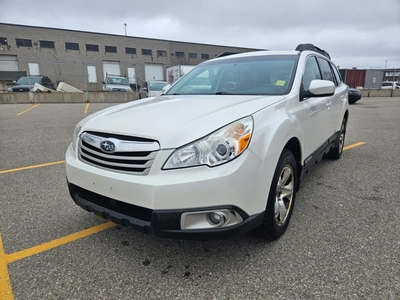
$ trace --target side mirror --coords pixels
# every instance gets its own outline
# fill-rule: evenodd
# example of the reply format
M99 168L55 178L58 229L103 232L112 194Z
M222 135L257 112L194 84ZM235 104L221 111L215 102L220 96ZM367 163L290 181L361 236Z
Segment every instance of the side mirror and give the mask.
M323 97L330 96L334 95L335 89L335 85L332 81L324 80L312 80L307 91L310 96Z
M102 84L105 84L104 80L103 82L102 80Z
M148 91L148 88L146 87L142 87L143 92L144 91Z

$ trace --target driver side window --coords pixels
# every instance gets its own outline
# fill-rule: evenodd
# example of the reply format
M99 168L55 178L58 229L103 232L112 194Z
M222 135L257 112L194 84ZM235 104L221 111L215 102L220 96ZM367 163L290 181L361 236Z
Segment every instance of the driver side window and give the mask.
M322 79L321 76L317 61L316 62L316 57L308 57L307 60L305 70L303 75L302 84L303 90L308 90L310 84L312 80L317 79Z

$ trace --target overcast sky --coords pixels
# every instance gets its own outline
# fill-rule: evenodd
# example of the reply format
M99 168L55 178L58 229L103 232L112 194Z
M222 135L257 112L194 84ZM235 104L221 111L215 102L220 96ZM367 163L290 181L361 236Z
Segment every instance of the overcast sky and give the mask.
M329 52L335 64L343 68L400 68L400 0L241 0L169 0L129 1L111 0L86 1L82 0L50 1L0 0L0 22L6 23L125 35L131 36L211 44L277 50L286 50L293 49L300 43L312 43Z

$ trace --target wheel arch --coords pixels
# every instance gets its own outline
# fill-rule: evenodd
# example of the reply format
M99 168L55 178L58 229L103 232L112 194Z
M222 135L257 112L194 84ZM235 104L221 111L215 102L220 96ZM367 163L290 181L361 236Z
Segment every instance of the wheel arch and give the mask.
M345 114L344 112L344 117L342 118L345 118L346 122L346 127L349 119L349 112L346 108Z
M297 170L297 180L296 185L297 185L296 189L296 193L299 190L302 171L302 155L300 142L295 136L288 141L284 147L284 149L291 151L291 152L295 158Z

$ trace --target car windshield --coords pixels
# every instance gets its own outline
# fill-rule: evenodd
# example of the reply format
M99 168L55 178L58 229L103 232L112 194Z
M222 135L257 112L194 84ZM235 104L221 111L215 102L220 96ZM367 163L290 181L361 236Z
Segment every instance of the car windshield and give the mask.
M16 83L16 85L34 85L35 83L39 83L41 82L41 78L39 77L21 77Z
M196 95L202 94L233 95L281 95L286 94L290 91L293 80L298 55L266 55L264 56L237 57L218 60L210 60L198 66L192 71L180 79L166 94L171 95L175 94Z
M112 77L108 77L106 82L107 84L120 85L129 85L129 83L127 79L125 78Z
M167 85L167 82L149 82L148 87L149 90L156 91L161 91L163 87Z
M384 82L383 81L382 86L391 86L394 84L390 82Z

